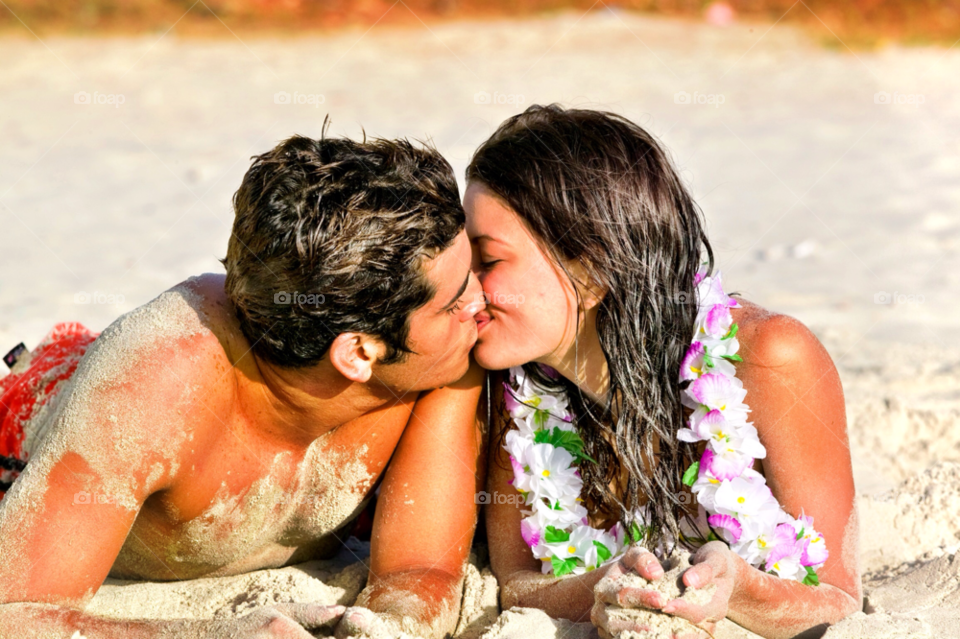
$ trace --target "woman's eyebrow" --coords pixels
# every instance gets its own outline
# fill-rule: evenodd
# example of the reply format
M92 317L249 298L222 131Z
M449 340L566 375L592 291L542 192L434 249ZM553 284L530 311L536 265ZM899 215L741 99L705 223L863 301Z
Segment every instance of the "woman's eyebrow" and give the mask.
M482 234L484 235L479 235L473 238L472 241L486 240L491 242L495 242L503 244L505 243L499 239L486 234Z

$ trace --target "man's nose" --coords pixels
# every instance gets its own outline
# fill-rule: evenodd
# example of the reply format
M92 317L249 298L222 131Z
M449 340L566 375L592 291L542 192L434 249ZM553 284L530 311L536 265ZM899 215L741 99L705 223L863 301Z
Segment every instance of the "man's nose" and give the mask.
M487 305L483 289L473 273L470 273L470 281L465 292L465 296L468 302L464 308L461 317L461 321L472 320L476 314L484 310Z

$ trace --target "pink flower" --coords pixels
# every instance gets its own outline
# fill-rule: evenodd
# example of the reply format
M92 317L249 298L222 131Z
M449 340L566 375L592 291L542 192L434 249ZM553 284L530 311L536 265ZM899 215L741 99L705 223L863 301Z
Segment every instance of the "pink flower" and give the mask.
M687 391L693 398L709 410L715 409L724 412L741 408L742 401L746 394L740 382L734 378L729 378L721 374L707 373L691 383Z
M801 564L801 556L803 552L803 548L796 538L796 533L792 525L788 523L783 523L778 525L774 533L773 546L766 558L765 570L775 572L780 576L784 578L796 579L800 573L806 573Z
M542 539L541 531L531 522L524 518L521 522L521 534L524 541L531 548L536 547Z
M806 542L804 546L801 561L802 565L807 566L818 566L823 564L827 559L829 555L822 533L817 533L809 538L803 537Z
M750 457L728 449L719 455L708 447L704 451L700 461L701 472L705 472L714 478L720 480L732 480L741 476L744 470L753 463L754 459Z
M695 380L701 376L704 372L704 359L705 349L703 344L698 341L694 341L690 346L681 364L681 372L680 376L681 380Z
M704 322L704 329L708 336L715 339L720 339L727 333L732 325L732 317L727 304L716 304L710 308L705 317Z
M503 383L504 389L504 396L505 406L508 412L511 416L515 416L526 407L523 403L519 401L515 395L512 386L505 382Z
M719 529L720 535L729 545L738 542L742 534L742 527L739 521L735 518L731 516L723 514L715 514L708 517L708 523L713 527Z

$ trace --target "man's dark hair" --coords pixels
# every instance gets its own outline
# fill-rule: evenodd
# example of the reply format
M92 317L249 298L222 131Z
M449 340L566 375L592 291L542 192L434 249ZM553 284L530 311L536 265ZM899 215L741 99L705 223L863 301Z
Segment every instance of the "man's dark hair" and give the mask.
M437 292L425 276L423 263L450 246L466 222L454 173L448 162L431 146L416 147L405 140L354 140L293 136L254 160L233 200L236 215L224 263L227 272L225 288L238 316L240 327L257 356L277 365L293 368L311 366L322 360L338 333L362 332L381 339L388 349L382 363L401 361L406 356L410 314L430 301Z

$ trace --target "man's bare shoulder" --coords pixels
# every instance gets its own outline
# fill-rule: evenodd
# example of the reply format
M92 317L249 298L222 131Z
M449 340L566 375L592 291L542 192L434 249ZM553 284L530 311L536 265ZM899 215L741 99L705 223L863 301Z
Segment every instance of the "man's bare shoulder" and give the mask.
M50 427L68 440L99 438L108 438L140 447L153 445L158 441L180 439L186 427L201 428L208 419L200 419L206 413L222 414L232 406L234 387L230 374L231 362L218 335L230 332L219 327L224 313L215 295L210 295L215 283L203 276L178 284L151 301L118 318L91 345L58 402Z
M223 342L230 334L230 326L224 326L227 313L223 306L224 300L218 298L215 286L216 276L205 275L187 280L164 292L149 302L121 316L105 329L93 344L77 373L78 379L91 378L104 383L126 385L130 380L166 379L169 375L195 379L199 374L206 375L215 367L229 361Z

